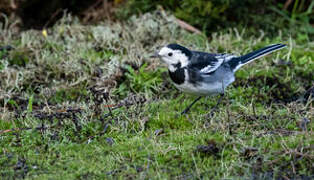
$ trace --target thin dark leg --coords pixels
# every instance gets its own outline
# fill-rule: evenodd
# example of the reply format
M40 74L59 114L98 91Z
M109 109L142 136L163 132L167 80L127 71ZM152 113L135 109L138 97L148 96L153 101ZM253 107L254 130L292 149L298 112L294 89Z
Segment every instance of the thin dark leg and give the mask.
M210 117L217 108L224 96L224 93L222 93L221 95L220 93L220 98L218 100L216 105L212 108L210 114L209 112Z
M201 99L202 96L200 96L192 102L185 110L181 112L181 115L186 114L190 109L197 101Z

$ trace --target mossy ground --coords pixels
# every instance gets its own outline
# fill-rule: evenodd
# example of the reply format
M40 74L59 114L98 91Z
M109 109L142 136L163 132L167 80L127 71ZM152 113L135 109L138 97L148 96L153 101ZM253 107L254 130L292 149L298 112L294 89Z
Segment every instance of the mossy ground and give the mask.
M255 36L247 35L245 30L231 30L220 33L215 33L208 37L188 33L178 27L172 18L161 12L134 17L123 23L104 22L96 26L83 26L70 16L66 16L46 33L31 30L20 33L11 32L9 28L4 28L0 31L1 47L10 45L14 48L3 48L0 53L0 175L5 179L18 178L41 179L160 179L172 178L181 179L202 179L307 178L314 178L314 122L313 96L314 58L314 42L308 38L300 35L295 38L281 35L279 31L277 37L271 39L259 32ZM226 52L240 55L273 43L286 43L287 48L247 65L236 74L237 78L235 83L227 89L226 96L212 117L208 113L219 97L204 98L194 106L188 116L177 116L195 97L182 94L173 87L168 77L166 68L157 60L150 59L149 55L159 46L170 42L177 42L193 49L211 52Z

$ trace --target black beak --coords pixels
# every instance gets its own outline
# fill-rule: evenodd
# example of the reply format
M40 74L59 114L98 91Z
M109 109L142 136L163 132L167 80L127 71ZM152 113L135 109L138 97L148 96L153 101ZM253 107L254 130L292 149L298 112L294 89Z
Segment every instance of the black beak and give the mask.
M152 55L151 54L150 58L159 58L160 56L157 51Z

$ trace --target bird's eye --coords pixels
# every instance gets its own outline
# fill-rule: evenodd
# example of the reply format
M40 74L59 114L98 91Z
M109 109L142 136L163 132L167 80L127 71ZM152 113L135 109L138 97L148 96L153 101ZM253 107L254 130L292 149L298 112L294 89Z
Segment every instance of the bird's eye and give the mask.
M174 54L170 52L169 54L168 52L168 56L172 56Z

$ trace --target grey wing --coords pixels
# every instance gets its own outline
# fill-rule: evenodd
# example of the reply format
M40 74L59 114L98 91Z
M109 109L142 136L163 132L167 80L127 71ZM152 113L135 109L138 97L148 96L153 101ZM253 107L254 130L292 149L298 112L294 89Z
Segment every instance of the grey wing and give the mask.
M213 54L201 52L194 51L191 65L194 68L198 69L201 74L209 74L217 70L223 63L228 61L237 56L235 56L231 54Z

